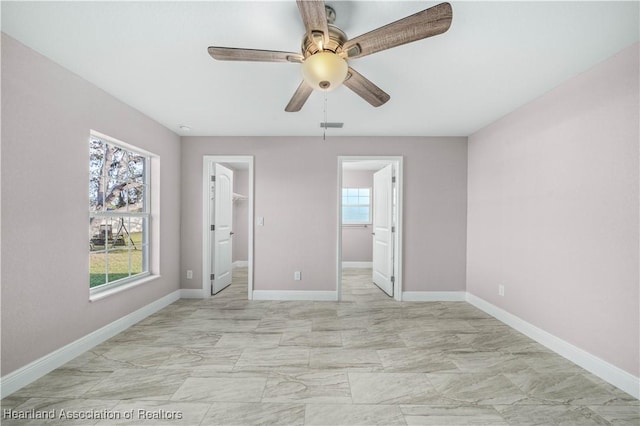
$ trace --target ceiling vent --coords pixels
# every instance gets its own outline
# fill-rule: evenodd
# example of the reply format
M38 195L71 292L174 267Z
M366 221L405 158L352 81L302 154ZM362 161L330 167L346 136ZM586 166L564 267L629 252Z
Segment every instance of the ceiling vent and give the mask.
M342 128L344 124L345 123L339 122L321 122L320 125L321 128Z

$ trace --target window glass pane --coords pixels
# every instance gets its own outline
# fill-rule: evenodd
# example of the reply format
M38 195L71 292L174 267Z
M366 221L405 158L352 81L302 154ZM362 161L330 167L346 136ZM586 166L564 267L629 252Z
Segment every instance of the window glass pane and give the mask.
M364 207L345 207L343 210L343 223L368 223L369 221L368 212L368 208Z
M90 270L90 278L89 276L90 287L93 287L104 284L106 281L106 253L102 252L94 253L96 252L90 252L89 256Z
M99 231L100 233L99 223L100 225L100 219L96 218L89 218L89 243L90 251L94 251L99 250L95 246L97 241L96 240L100 238Z
M349 196L348 199L348 205L357 205L359 200L357 196Z
M129 181L129 177L128 158L127 151L117 146L111 145L107 145L107 162L109 166L107 173L109 177L116 181L125 182Z
M124 192L126 193L127 197L128 207L128 211L133 212L145 212L145 204L144 195L147 187L143 184L135 183L129 183L126 187Z
M114 155L114 164L118 179L123 182L129 182L132 178L129 167L129 152L123 149L117 148L118 150L117 155Z
M111 245L115 248L118 247L124 247L128 245L126 232L127 228L127 224L128 218L120 217L111 219L112 231Z
M146 219L138 217L131 217L127 226L127 230L129 234L128 239L128 244L134 249L141 250L144 243L143 235L144 227Z
M90 171L90 177L103 176L104 155L105 143L99 139L90 138L89 145L90 163L89 161Z
M127 227L128 233L128 245L130 250L131 268L131 274L133 275L146 272L146 267L144 263L145 253L148 247L145 234L146 223L147 219L140 217L131 217Z
M359 221L364 222L368 222L369 220L369 207L359 207L357 208Z
M105 173L104 166L104 153L105 145L102 141L95 139L90 139L89 162L89 201L90 211L97 211L102 210L102 198L104 182L103 178Z
M131 248L130 254L131 256L131 274L133 275L138 274L144 272L143 257L143 247L136 242L137 249Z
M128 156L128 162L127 166L129 171L129 181L142 184L145 183L145 172L146 158L143 156L129 151Z
M107 181L105 197L105 209L109 211L120 210L126 211L127 204L123 193L123 189L126 184L120 181L114 177L109 177Z
M370 200L368 196L360 196L359 199L359 204L362 205L368 205L370 204Z
M89 210L92 212L99 211L103 211L103 203L102 201L103 197L103 193L104 179L101 177L90 177L89 184Z
M357 196L358 194L358 188L347 188L347 195L351 197L352 196Z
M355 212L355 208L353 207L348 207L348 206L343 208L343 223L352 223L356 222Z
M90 249L95 251L99 250L103 250L110 244L112 237L112 225L110 219L92 218L90 221Z
M370 189L368 188L359 188L359 196L369 197L369 193Z
M121 247L115 247L107 252L107 263L108 281L112 282L129 276L129 252L128 248L120 246Z

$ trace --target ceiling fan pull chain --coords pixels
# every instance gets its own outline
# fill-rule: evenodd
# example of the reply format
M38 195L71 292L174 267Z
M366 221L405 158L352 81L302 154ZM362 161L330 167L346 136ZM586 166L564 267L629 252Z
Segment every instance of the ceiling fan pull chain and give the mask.
M327 119L327 94L325 91L324 96L324 124L323 137L323 141L326 140Z

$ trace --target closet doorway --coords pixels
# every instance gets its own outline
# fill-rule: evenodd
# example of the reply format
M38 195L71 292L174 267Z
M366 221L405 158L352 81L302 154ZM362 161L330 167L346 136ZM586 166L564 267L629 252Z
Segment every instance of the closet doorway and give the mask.
M254 169L252 156L204 156L203 163L203 276L202 289L204 298L222 291L233 283L234 270L239 269L246 270L247 282L247 298L252 300L253 284L253 215Z

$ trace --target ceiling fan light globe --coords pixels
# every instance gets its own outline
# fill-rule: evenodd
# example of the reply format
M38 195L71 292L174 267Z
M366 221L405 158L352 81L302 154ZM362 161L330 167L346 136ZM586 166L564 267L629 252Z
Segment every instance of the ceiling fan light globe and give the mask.
M335 53L327 51L323 51L307 57L302 64L303 78L313 89L323 91L331 91L340 86L344 81L347 76L348 70L348 66L346 61Z

